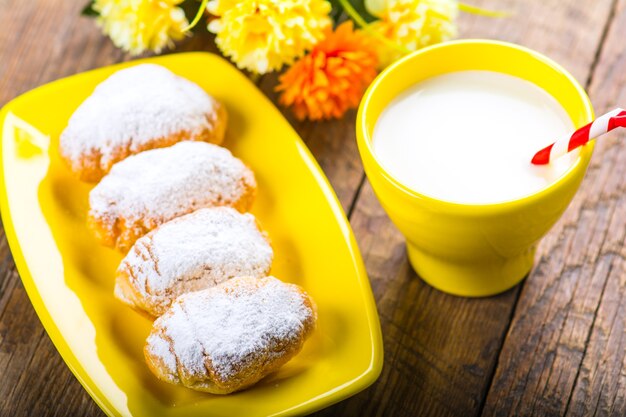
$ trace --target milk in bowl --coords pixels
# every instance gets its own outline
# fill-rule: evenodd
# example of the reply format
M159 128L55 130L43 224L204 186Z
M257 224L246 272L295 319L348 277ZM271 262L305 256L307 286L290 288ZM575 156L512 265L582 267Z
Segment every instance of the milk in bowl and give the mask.
M536 166L529 163L534 153L558 139L570 136L575 126L561 105L548 93L529 81L507 74L490 71L466 70L439 75L417 83L393 99L380 114L373 131L372 143L374 152L380 163L396 180L411 189L427 196L450 202L464 204L491 204L514 200L538 192L563 175L578 157L578 152L573 152L546 166Z

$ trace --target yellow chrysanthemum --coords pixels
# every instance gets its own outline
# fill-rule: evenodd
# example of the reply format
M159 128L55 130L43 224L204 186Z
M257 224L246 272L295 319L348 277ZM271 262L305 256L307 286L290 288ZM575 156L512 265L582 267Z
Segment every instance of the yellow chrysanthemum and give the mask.
M218 17L209 23L208 30L216 34L216 43L222 52L236 63L238 67L260 74L279 69L286 64L290 64L300 57L324 36L325 29L330 26L331 20L328 15L332 6L325 0L210 0L207 6L208 11Z
M409 51L414 51L423 47L448 40L456 36L456 25L455 21L458 14L458 2L454 0L383 0L385 3L379 2L381 6L372 10L380 20L375 21L369 26L371 30L386 38L392 42ZM380 41L376 41L378 45L380 64L387 65L404 55L402 51L384 44Z
M183 0L95 0L93 9L99 13L98 23L106 34L110 37L115 45L134 55L150 50L159 53L163 48L172 46L174 40L181 40L184 36L184 29L188 24L184 11L178 6Z

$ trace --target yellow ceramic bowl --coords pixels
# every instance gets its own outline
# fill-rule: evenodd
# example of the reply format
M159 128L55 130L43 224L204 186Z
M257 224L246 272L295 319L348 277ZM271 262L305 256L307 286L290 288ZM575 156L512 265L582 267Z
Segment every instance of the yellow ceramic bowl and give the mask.
M357 119L357 141L367 176L384 209L406 238L409 260L416 271L426 282L443 291L462 296L487 296L507 290L522 280L532 267L536 245L563 213L576 192L583 178L593 150L593 144L585 145L578 159L563 176L543 190L523 198L495 204L477 205L456 204L433 198L406 187L382 167L373 152L371 141L372 132L379 115L394 97L419 81L445 73L464 70L491 70L516 76L534 83L549 93L563 106L577 127L593 120L593 109L585 91L567 71L549 59L533 51L513 44L483 40L464 40L446 43L418 51L393 64L380 74L367 91L361 103Z

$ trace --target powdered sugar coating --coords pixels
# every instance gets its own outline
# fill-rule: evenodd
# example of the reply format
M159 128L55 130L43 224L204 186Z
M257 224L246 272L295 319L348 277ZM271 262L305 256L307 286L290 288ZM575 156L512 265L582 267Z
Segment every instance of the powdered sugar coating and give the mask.
M159 141L165 141L164 147L174 143L167 138L175 136L176 140L197 139L204 140L217 125L217 102L196 84L177 75L162 66L151 64L142 64L118 71L97 86L94 91L74 112L60 138L61 154L75 172L89 180L98 180L95 172L81 174L81 170L101 171L100 176L108 171L112 164L129 155L157 146ZM209 142L220 143L223 137L223 131Z
M311 300L300 288L292 284L284 283L273 277L259 278L236 278L212 288L180 296L168 312L155 321L145 349L148 362L154 370L155 361L163 367L156 370L163 379L183 384L192 388L222 393L229 392L248 386L283 364L300 350L302 345L314 327L316 314ZM173 353L177 359L177 367L173 368L167 357Z
M204 207L231 206L243 211L247 210L252 202L256 188L254 173L225 148L203 142L185 141L170 147L151 150L134 155L114 165L110 172L92 190L89 195L90 213L90 224L104 244L128 250L136 239L164 222Z
M268 274L272 264L273 252L266 235L259 230L254 216L248 213L243 214L229 207L201 209L168 222L138 240L119 266L115 291L117 297L131 305L141 308L156 316L162 314L180 294L210 287L237 276L263 277Z

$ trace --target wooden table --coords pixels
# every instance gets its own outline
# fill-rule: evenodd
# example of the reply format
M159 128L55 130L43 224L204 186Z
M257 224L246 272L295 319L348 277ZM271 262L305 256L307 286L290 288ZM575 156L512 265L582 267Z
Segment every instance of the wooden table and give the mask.
M626 135L617 132L599 142L582 188L561 220L542 241L533 271L523 283L498 297L467 299L445 295L422 282L409 267L403 240L380 207L364 175L355 144L354 111L341 120L322 123L299 123L285 113L312 151L332 183L351 222L367 268L378 307L384 337L385 359L382 375L374 385L358 395L320 412L319 416L484 416L533 415L541 416L626 415L626 242ZM519 43L543 52L565 66L587 88L598 114L618 104L626 105L626 0L598 0L591 2L575 0L467 0L473 4L513 11L511 18L497 19L465 15L460 18L460 36L495 38ZM57 0L0 0L0 106L23 92L60 77L129 59L100 34L93 22L78 16L83 1ZM0 416L81 415L103 415L64 364L46 334L30 304L17 273L3 234L0 240ZM180 43L177 51L216 49L207 34ZM260 78L258 85L275 102L275 74Z

